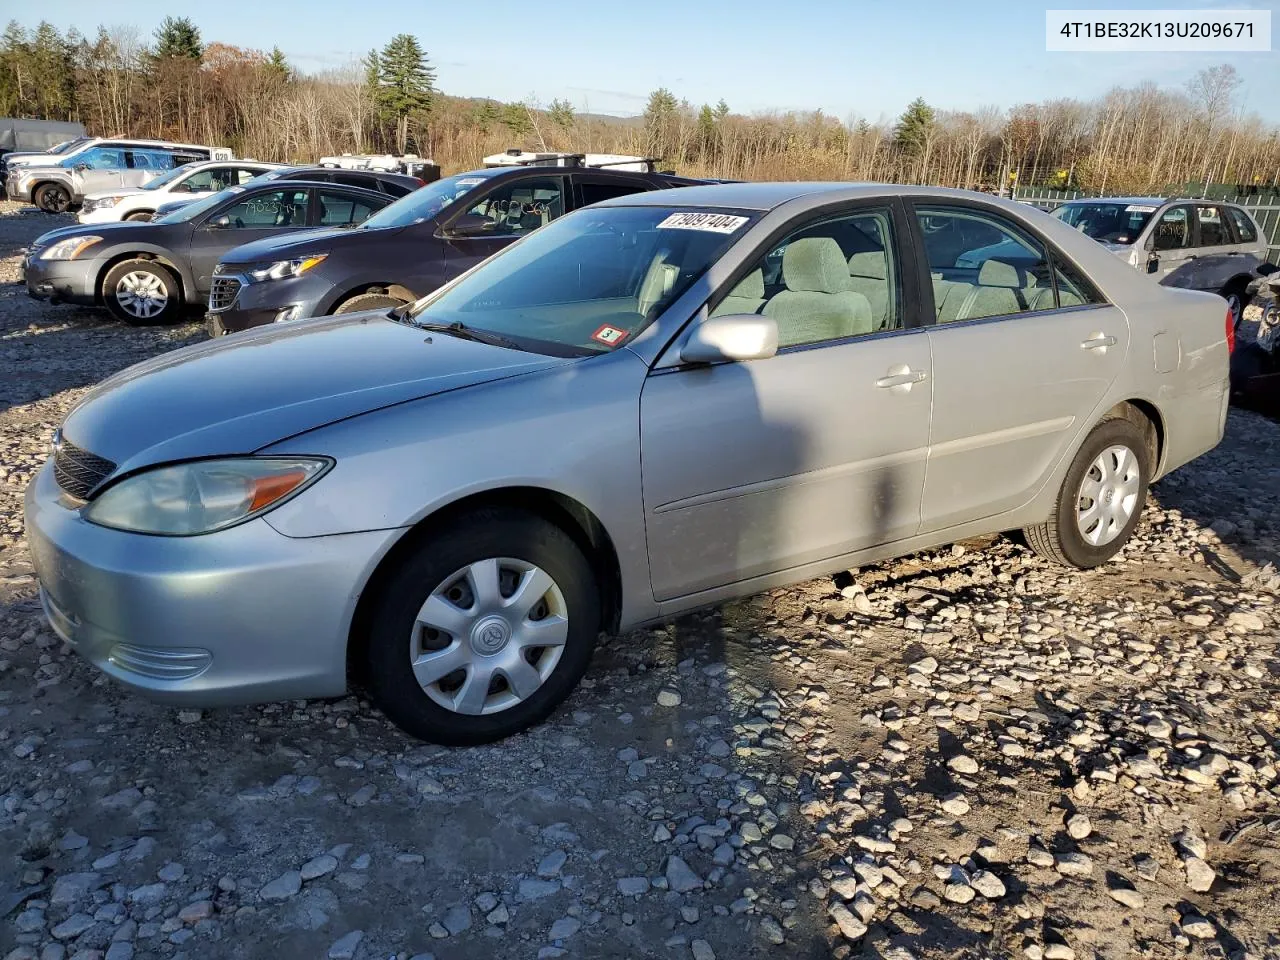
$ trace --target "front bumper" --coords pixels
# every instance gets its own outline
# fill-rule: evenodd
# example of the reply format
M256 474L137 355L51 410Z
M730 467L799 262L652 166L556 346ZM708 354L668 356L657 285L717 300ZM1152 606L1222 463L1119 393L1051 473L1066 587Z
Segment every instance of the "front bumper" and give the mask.
M115 223L122 221L122 216L132 211L122 210L120 205L109 207L95 208L91 210L81 209L77 216L78 223L85 224Z
M297 698L336 696L346 691L347 637L356 601L366 576L399 532L377 531L303 539L286 538L261 518L212 534L188 538L145 536L99 527L83 520L59 489L47 464L30 484L24 501L26 533L46 613L55 631L87 660L126 686L158 701L202 707Z
M54 301L93 305L96 301L96 290L97 278L104 263L98 260L49 261L27 255L21 263L22 274L29 295L37 299L50 299Z
M307 275L301 277L250 283L245 282L242 274L225 273L221 276L239 279L240 285L230 305L220 309L210 309L205 318L210 336L219 336L281 321L303 319L324 315L328 309L328 302L333 292L333 286L323 278Z

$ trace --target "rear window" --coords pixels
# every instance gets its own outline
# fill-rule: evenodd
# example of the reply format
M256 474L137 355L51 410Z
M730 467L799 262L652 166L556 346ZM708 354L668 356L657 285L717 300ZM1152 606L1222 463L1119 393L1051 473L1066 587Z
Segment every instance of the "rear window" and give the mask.
M1257 242L1258 237L1256 229L1250 217L1241 209L1234 207L1224 207L1225 211L1235 226L1240 242L1247 243Z

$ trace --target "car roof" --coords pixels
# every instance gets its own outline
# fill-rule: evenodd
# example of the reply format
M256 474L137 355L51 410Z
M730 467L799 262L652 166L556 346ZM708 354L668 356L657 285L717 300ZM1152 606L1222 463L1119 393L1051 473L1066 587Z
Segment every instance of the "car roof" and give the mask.
M732 182L693 185L669 190L660 190L601 201L595 206L633 206L640 205L686 207L722 207L766 211L806 197L814 203L833 202L891 196L910 196L944 199L980 199L987 202L997 199L988 194L948 188L875 183L822 182Z
M283 188L279 180L272 180L260 182L250 182L227 188L237 193L258 192L270 190L291 189L298 186L311 187L321 187L328 190L347 191L379 198L390 201L395 199L380 191L352 185L323 181L302 180L285 180L291 187Z
M1131 196L1133 197L1102 197L1080 198L1064 201L1062 205L1082 203L1122 203L1129 204L1162 205L1176 198Z

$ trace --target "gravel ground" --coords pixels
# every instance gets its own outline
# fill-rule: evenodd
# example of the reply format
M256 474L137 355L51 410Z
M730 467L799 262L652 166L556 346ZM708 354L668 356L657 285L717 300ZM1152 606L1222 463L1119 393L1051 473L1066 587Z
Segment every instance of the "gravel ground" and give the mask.
M201 713L159 707L120 690L67 651L42 622L22 532L20 498L54 427L88 385L129 363L203 337L197 323L161 330L129 330L92 311L34 304L16 284L16 250L56 220L11 205L0 208L0 956L10 960L154 957L502 958L1000 957L1280 957L1280 760L1275 553L1280 522L1280 426L1248 413L1233 413L1222 447L1156 485L1139 534L1118 561L1089 574L1055 569L1006 539L969 543L780 590L606 643L569 705L539 729L498 745L454 751L410 742L357 697Z

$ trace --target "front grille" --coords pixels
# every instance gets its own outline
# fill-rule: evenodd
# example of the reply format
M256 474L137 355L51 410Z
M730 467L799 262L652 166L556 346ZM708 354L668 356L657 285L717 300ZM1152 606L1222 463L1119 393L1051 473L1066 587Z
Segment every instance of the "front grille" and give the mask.
M209 297L209 309L214 312L227 310L234 304L241 286L241 282L237 277L215 276L212 280L211 289Z
M115 470L116 464L106 459L87 452L64 440L57 448L54 455L54 475L59 486L71 496L82 500L87 499L90 492Z

